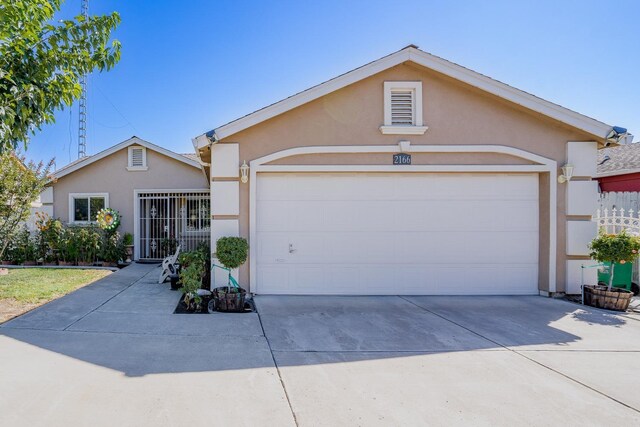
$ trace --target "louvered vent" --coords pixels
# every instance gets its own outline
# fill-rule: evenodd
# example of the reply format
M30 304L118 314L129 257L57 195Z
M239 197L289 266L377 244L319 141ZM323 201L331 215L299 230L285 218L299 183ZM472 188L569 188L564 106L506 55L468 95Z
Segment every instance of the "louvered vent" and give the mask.
M144 162L143 149L141 148L133 148L131 151L131 167L145 167Z
M395 90L391 92L391 125L414 125L414 94L413 90Z

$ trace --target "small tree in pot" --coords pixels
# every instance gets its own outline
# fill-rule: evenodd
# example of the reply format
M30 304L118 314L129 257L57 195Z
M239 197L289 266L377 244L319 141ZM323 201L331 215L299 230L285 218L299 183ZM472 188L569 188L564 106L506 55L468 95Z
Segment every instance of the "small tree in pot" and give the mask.
M244 306L246 291L238 286L236 282L231 275L231 270L236 269L246 262L248 255L248 251L249 247L246 239L239 237L224 237L217 240L216 248L216 256L219 261L229 272L229 281L228 286L218 287L214 290L214 300L216 305L215 309L223 311L244 311Z
M610 263L610 276L608 286L584 286L585 302L586 304L601 308L625 311L628 307L631 297L633 293L623 289L613 288L613 282L615 271L615 263L623 264L627 262L632 262L638 258L640 251L640 238L627 234L624 230L618 234L608 234L601 231L599 235L590 244L590 256L598 262L606 263Z

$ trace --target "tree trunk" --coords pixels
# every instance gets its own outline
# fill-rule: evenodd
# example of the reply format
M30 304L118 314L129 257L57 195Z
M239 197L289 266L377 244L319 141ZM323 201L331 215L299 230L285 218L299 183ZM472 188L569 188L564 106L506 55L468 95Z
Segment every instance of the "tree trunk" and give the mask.
M611 262L611 268L609 284L608 289L610 291L612 290L614 275L615 262Z

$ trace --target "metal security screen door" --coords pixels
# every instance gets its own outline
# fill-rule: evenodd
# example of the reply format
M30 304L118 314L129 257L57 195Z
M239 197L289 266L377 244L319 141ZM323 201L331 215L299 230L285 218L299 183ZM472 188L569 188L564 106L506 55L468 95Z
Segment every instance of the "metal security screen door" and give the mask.
M194 250L201 242L209 243L210 229L210 192L201 190L182 190L174 192L141 191L136 193L137 216L136 221L136 244L137 260L159 260L175 252L177 245L181 246L182 251Z

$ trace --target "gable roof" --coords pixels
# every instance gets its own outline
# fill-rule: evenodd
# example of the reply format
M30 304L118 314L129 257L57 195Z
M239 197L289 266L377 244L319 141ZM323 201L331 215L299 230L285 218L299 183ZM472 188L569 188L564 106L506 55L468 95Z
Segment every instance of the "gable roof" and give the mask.
M202 148L213 142L223 139L299 106L402 63L410 61L465 83L586 132L604 140L610 131L612 126L543 99L436 56L423 51L412 44L398 51L275 103L223 125L197 137L193 141L196 149Z
M114 153L120 150L128 147L132 145L137 145L142 146L148 149L164 155L198 169L202 169L201 163L195 159L171 151L141 139L136 136L132 137L124 141L94 155L85 157L74 161L52 173L52 178L57 179L74 172Z
M609 147L598 151L598 156L597 177L601 177L622 175L640 172L640 143L631 143L633 144L623 145L615 147Z

